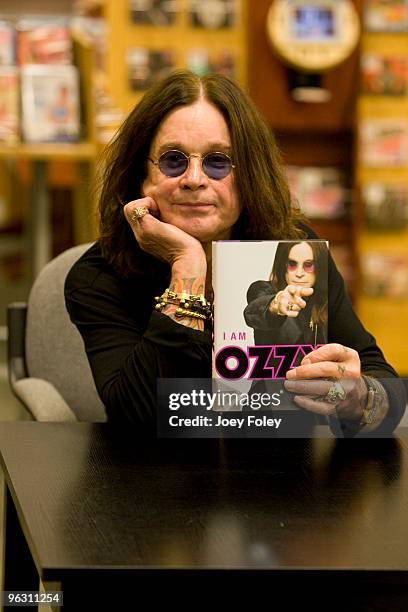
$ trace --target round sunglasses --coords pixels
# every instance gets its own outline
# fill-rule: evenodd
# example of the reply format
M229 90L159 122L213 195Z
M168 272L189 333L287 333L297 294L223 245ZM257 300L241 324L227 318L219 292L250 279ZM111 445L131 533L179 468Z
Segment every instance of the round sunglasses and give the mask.
M302 263L298 262L294 260L288 260L288 261L286 265L288 271L292 272L296 270L297 270L299 264L303 268L304 273L313 273L315 270L315 262L312 260L307 260Z
M190 158L195 157L200 157L202 169L209 178L215 180L220 180L229 175L234 166L230 157L226 154L222 152L210 152L203 156L196 154L188 155L181 151L177 150L170 150L165 152L156 160L149 158L148 160L155 164L165 176L174 178L183 175L188 167L190 162Z

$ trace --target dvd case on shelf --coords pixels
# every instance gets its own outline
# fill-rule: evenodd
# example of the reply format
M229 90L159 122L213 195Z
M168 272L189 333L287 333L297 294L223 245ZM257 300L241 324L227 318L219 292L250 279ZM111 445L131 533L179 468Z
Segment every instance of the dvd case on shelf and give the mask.
M130 10L131 20L136 24L159 26L173 25L178 6L177 0L130 0Z
M397 231L406 229L408 218L408 187L404 184L388 184L377 182L366 183L362 187L362 197L367 229L377 231Z
M238 0L189 0L188 7L191 25L194 27L199 27L207 29L212 29L231 28L235 26L237 20L238 4Z
M0 67L0 141L11 144L16 143L19 137L19 84L17 70L15 67Z
M175 67L175 55L173 51L169 49L163 50L152 50L143 47L127 49L126 59L128 70L128 76L129 86L132 90L139 91L146 89L154 83L168 75Z
M24 140L28 142L76 142L80 136L80 119L79 80L77 68L69 65L26 65L21 68L22 110L22 132Z
M408 161L408 120L404 117L399 118L375 118L367 119L361 122L360 131L360 163L369 167L378 167L401 166L405 165Z
M344 217L347 213L350 205L351 191L347 184L347 178L346 174L342 169L334 167L311 167L287 166L285 168L290 190L293 198L298 202L301 209L307 217L318 219L338 219Z
M361 255L361 270L363 282L363 290L366 295L370 297L383 297L399 299L408 297L408 257L403 253L395 253L376 251L367 251Z
M238 381L250 387L252 382L258 380L274 380L284 378L288 369L299 364L303 357L317 346L327 342L328 243L321 240L302 241L213 241L214 338L214 358L213 377L229 382ZM300 309L293 306L291 293L303 296L305 307ZM277 314L271 304L279 290L282 311Z
M17 60L19 65L32 64L71 64L73 59L72 44L70 29L66 19L49 18L36 18L20 20L17 24Z
M361 56L361 93L367 95L398 96L403 96L407 94L408 72L408 58L403 56L391 55L384 55L376 53L366 53Z
M365 0L364 7L364 26L367 31L380 32L401 32L408 31L408 0Z

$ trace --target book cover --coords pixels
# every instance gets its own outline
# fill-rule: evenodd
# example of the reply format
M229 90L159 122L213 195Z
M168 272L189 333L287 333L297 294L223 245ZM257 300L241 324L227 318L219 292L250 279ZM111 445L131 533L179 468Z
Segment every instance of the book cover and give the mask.
M312 167L286 166L285 170L288 180L289 186L292 196L298 203L301 209L307 217L317 219L338 219L345 216L350 206L351 190L348 186L346 174L342 169L335 167Z
M398 231L406 229L408 217L408 187L404 184L389 184L377 182L374 182L363 185L362 190L362 197L367 228L374 231Z
M228 49L208 51L205 47L187 50L187 68L199 76L203 76L209 73L217 73L232 78L236 78L236 63L234 53Z
M369 167L379 167L402 166L408 162L408 120L404 117L399 118L374 118L365 120L361 122L360 133L360 163Z
M403 253L394 253L378 251L367 251L361 255L361 270L363 282L363 290L366 295L370 297L384 297L397 299L408 298L408 257Z
M0 67L0 141L12 144L17 142L19 137L19 86L17 69L13 67Z
M0 21L0 66L11 66L15 64L15 30L12 24L5 21Z
M165 26L173 24L177 10L177 0L130 0L130 10L131 20L136 24L159 26Z
M28 142L76 142L80 136L80 122L79 79L77 68L73 66L28 65L21 68L22 106L22 130L24 139Z
M366 0L364 7L364 25L366 30L376 32L400 32L408 30L408 0Z
M70 29L65 20L61 19L48 19L35 18L22 20L17 25L17 60L19 65L32 64L72 64L72 43Z
M129 87L135 91L141 91L146 89L156 82L166 77L175 67L175 55L173 51L169 49L163 50L152 50L143 47L127 49L126 58L128 70L128 77Z
M207 29L212 29L231 28L235 26L237 18L238 4L238 0L189 0L189 8L190 24L194 27L199 27Z
M408 72L408 61L406 57L393 55L387 56L376 53L366 53L361 56L361 93L367 95L398 96L403 96L407 94Z
M328 251L328 242L320 240L302 241L218 241L213 243L214 336L213 376L228 383L245 382L244 387L249 388L254 381L272 381L285 378L288 369L299 364L303 357L316 347L327 342ZM293 304L299 296L303 301L303 307Z

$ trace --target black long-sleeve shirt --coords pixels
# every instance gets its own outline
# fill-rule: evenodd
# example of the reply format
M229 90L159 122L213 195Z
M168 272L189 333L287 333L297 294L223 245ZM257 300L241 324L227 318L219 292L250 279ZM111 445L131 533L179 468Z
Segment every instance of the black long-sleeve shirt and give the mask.
M169 284L170 268L139 249L135 242L135 248L140 264L139 270L130 278L122 279L103 258L99 244L95 243L72 268L66 280L65 289L66 303L71 319L82 335L98 392L106 408L109 420L141 424L153 421L156 404L156 382L158 378L211 378L212 336L209 324L203 332L189 328L154 310L154 296L161 295ZM385 360L372 335L366 331L354 312L344 288L344 283L331 258L329 258L329 287L328 342L337 342L355 349L359 352L363 372L381 379L385 384L392 407L383 428L391 432L401 418L405 408L405 398L402 385L394 370ZM316 237L313 232L309 232L311 238Z

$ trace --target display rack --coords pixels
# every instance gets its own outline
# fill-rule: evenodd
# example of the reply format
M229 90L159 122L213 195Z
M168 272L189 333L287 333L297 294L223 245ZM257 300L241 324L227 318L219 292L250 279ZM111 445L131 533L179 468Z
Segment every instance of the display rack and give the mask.
M392 150L383 147L379 149L380 158L378 163L369 157L369 164L364 157L361 128L368 121L384 120L388 122L393 119L403 124L408 118L408 89L403 95L377 95L361 93L358 98L357 111L357 122L360 127L359 152L356 174L360 195L359 202L361 222L357 243L357 249L361 265L360 288L357 301L357 311L363 322L376 338L386 357L394 366L401 375L408 376L408 229L406 222L408 218L408 202L404 202L405 211L400 223L395 219L394 227L390 229L392 212L385 215L380 225L373 229L368 226L363 194L367 185L375 184L407 187L408 165L408 148L405 152L405 158L397 159L384 162L382 151L392 156ZM388 57L396 56L405 58L408 63L408 28L403 32L363 32L361 47L362 54L376 54ZM374 289L367 287L367 278L365 278L365 261L374 253L390 259L389 270L381 270L381 260L373 263ZM382 274L387 280L382 289L379 285ZM399 286L396 287L397 273L400 277Z

